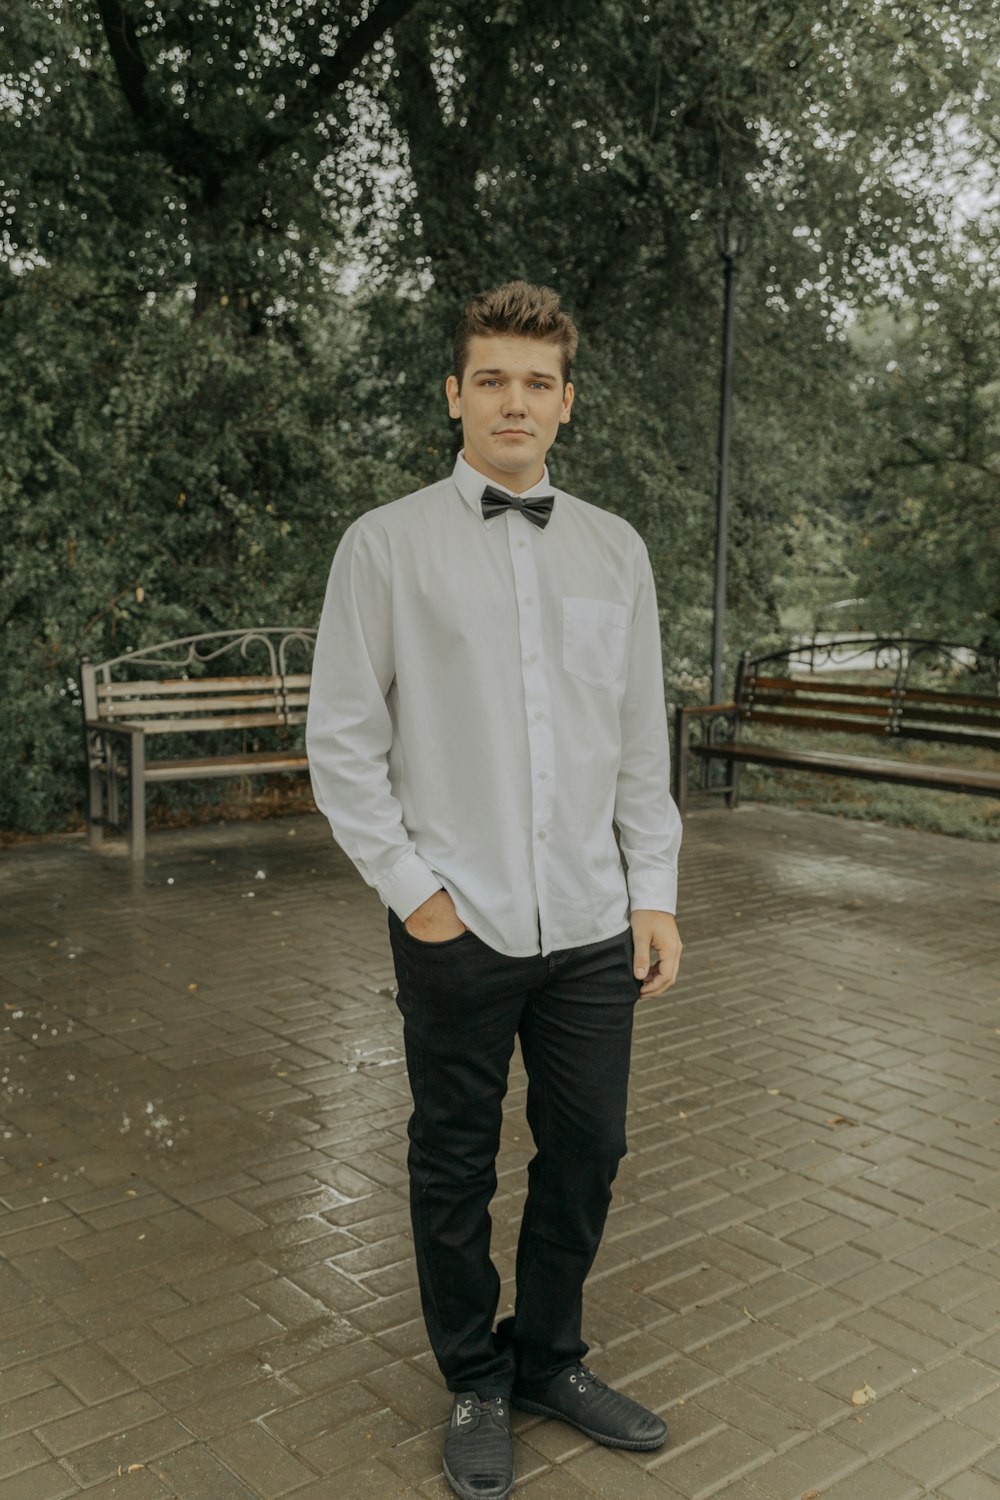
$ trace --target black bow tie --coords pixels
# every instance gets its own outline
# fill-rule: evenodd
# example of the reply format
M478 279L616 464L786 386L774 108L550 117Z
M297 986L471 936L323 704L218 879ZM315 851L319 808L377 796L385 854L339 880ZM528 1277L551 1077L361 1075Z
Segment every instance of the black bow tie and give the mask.
M488 485L482 493L482 512L485 520L510 509L518 510L533 524L540 529L544 529L550 518L554 503L554 494L535 496L526 499L508 495Z

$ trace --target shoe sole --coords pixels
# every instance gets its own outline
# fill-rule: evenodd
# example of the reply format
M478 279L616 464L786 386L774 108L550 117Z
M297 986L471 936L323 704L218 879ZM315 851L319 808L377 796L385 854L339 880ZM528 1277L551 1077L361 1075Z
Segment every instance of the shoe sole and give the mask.
M561 1411L527 1399L511 1397L511 1405L516 1409L544 1416L561 1421L575 1428L602 1445L632 1451L652 1451L662 1446L667 1442L669 1434L665 1432L662 1438L634 1440L616 1438L590 1429Z
M481 1490L472 1490L465 1486L452 1475L445 1461L443 1467L444 1476L454 1492L463 1500L505 1500L514 1488L515 1481L513 1477L507 1488L501 1491L485 1492Z

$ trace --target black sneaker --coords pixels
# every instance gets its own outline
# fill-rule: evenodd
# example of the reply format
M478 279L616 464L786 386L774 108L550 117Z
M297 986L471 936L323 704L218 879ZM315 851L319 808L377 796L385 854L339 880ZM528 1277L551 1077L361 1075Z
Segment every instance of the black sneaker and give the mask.
M453 1491L464 1500L504 1500L514 1486L514 1469L509 1402L504 1397L480 1398L474 1390L456 1395L451 1421L444 1445L444 1474Z
M585 1366L578 1363L565 1369L546 1381L536 1383L516 1382L510 1403L519 1409L565 1421L596 1441L607 1446L639 1451L651 1450L662 1446L668 1438L667 1426L659 1417L630 1398L610 1388Z

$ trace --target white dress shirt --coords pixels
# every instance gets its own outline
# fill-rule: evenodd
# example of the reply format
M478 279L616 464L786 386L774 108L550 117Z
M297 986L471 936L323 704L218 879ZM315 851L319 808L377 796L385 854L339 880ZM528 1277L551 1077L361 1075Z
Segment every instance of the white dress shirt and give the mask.
M315 797L342 849L402 920L443 886L463 923L486 944L509 956L527 956L597 941L625 930L630 907L674 912L681 822L669 790L669 750L654 582L645 545L628 521L550 486L548 476L526 494L555 493L554 509L544 531L513 510L484 521L480 500L487 480L460 456L451 477L365 514L347 529L334 558L316 644L306 739Z

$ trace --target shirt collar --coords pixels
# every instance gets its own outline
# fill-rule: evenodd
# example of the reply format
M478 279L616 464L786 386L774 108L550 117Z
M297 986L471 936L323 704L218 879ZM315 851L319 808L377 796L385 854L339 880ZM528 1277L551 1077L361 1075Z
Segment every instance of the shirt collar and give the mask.
M462 498L482 520L481 499L484 490L488 483L503 493L512 495L516 493L504 486L490 480L466 461L463 453L459 453L453 473L453 480ZM543 475L538 483L522 493L519 498L527 498L537 495L554 493L549 477L547 465L543 469ZM499 517L493 516L484 522L489 525Z

